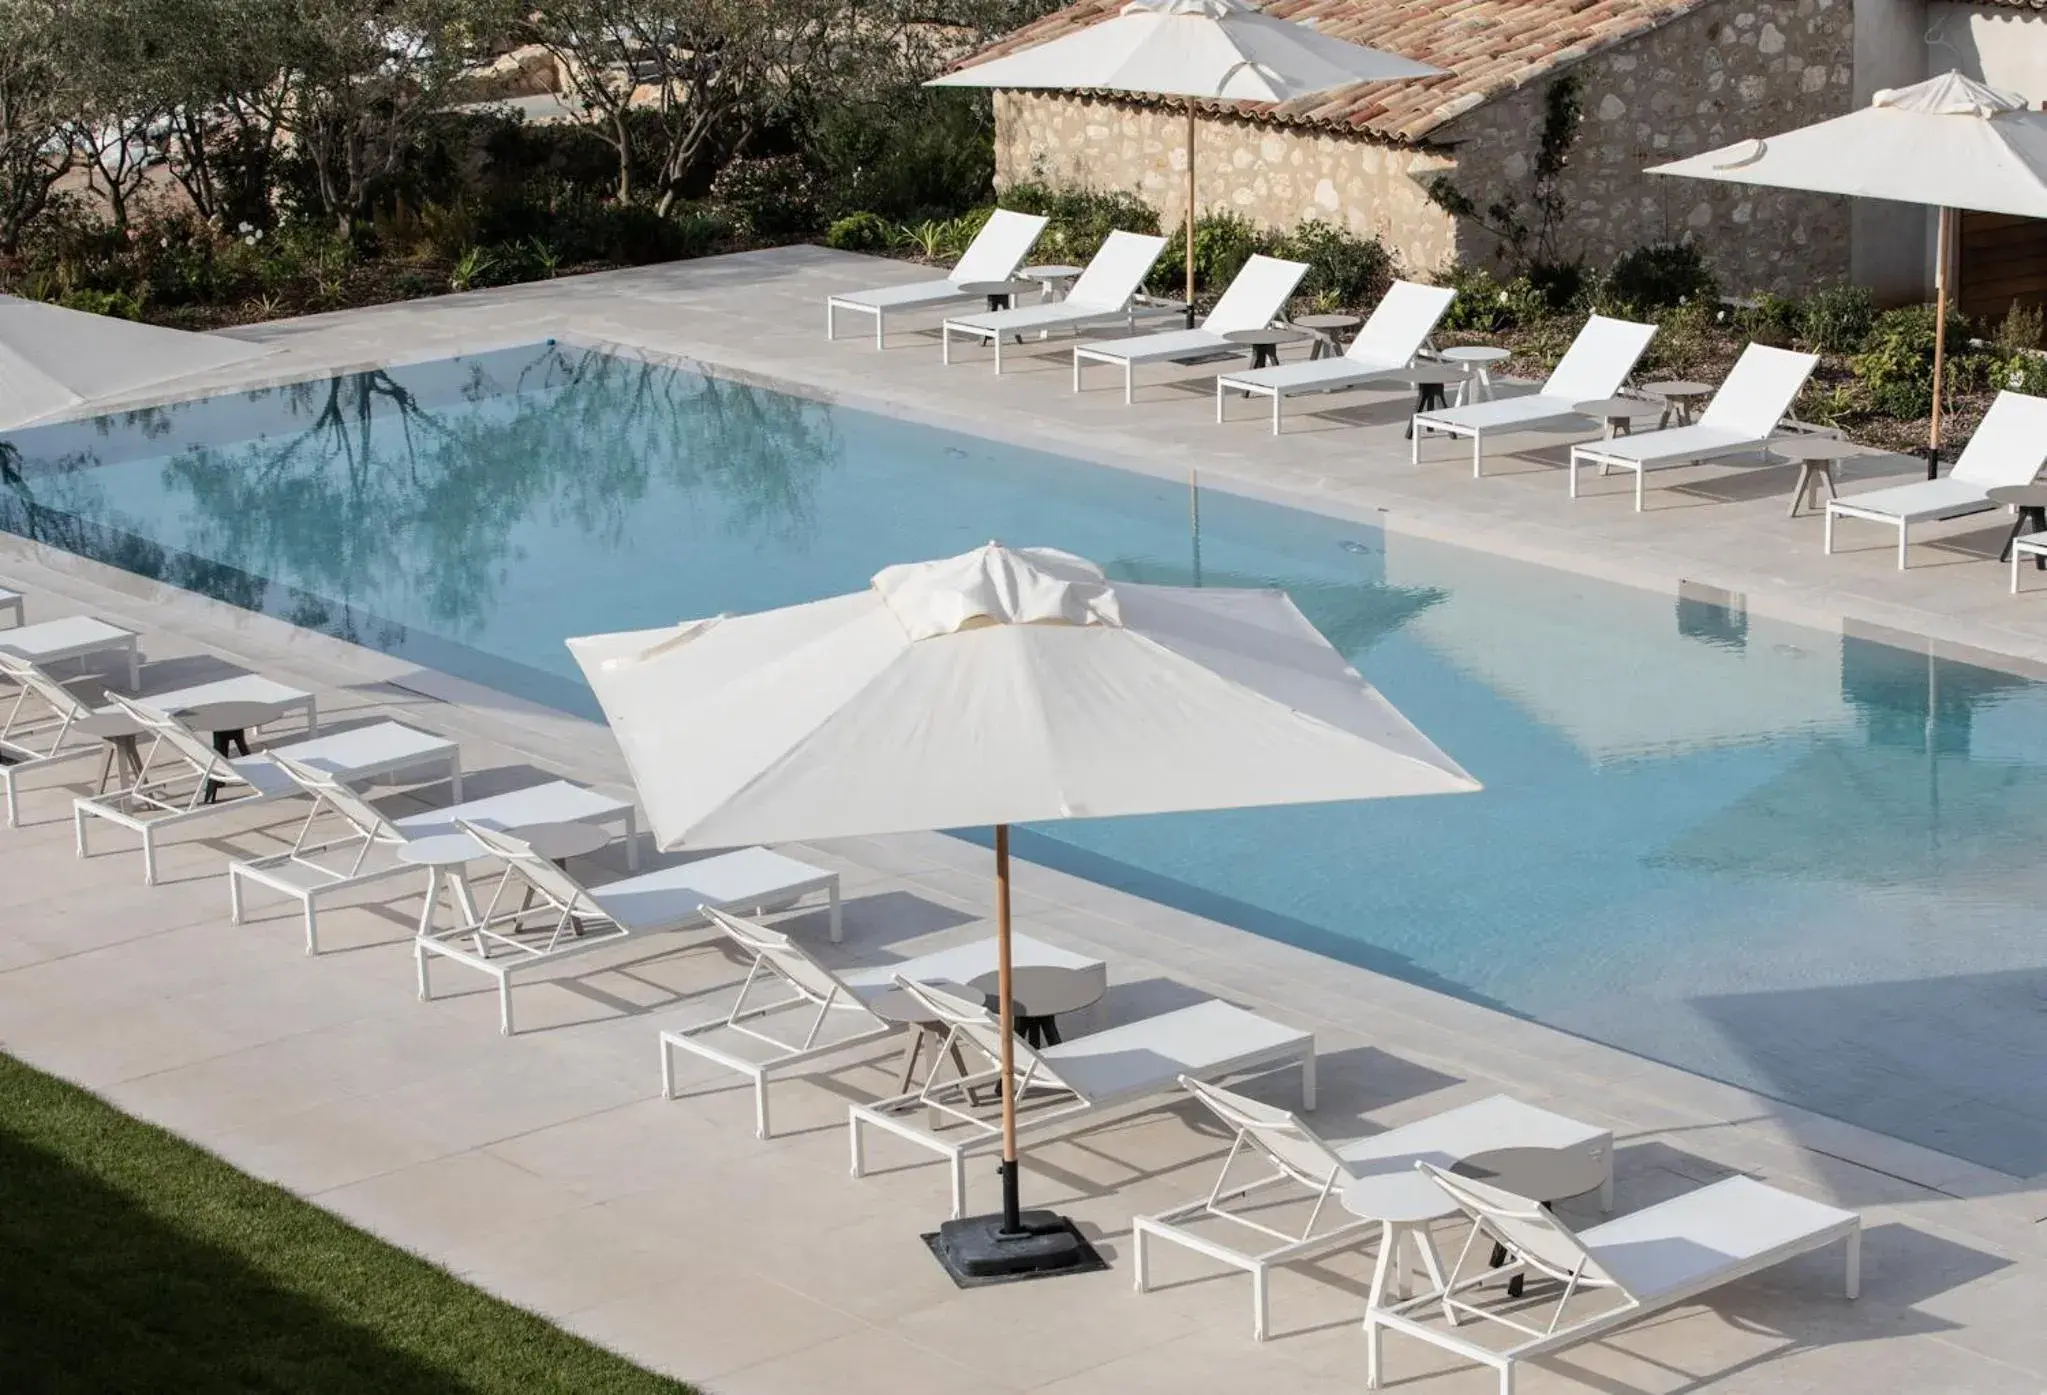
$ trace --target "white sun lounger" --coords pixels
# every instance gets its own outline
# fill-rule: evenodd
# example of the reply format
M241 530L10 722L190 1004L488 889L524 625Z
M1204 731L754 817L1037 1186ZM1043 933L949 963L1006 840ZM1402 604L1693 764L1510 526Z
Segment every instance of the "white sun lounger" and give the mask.
M1287 397L1334 391L1366 385L1409 368L1455 297L1455 289L1395 281L1341 357L1297 361L1219 375L1216 382L1216 420L1223 423L1226 391L1238 391L1252 396L1265 395L1272 399L1272 433L1281 432L1282 403Z
M421 933L414 939L420 1000L431 1000L429 961L437 956L475 969L497 980L503 1035L514 1032L511 977L631 936L673 931L704 923L708 909L743 909L758 913L789 908L820 892L828 898L830 939L841 940L842 918L838 875L760 847L736 850L589 888L513 835L460 818L456 823L505 867L488 903L469 923ZM527 892L515 907L507 897Z
M72 801L78 856L88 857L88 820L101 819L140 835L146 884L155 885L157 844L164 831L212 816L232 806L297 793L299 788L272 757L282 754L340 779L356 783L424 768L445 769L459 800L461 783L459 748L450 740L393 722L384 722L243 757L225 756L176 718L114 694L114 706L134 719L151 738L135 782L126 788Z
M130 691L140 688L139 636L134 632L93 617L73 616L0 631L0 649L27 659L46 669L54 663L112 653L125 655Z
M29 660L0 651L0 677L17 684L17 694L4 719L0 719L0 748L8 762L0 765L0 796L4 796L9 827L17 823L18 807L15 779L28 771L100 751L113 755L98 738L80 736L73 730L78 722L96 716L121 712L119 706L94 707L62 682ZM249 702L273 706L280 715L295 710L303 714L308 734L317 729L317 704L314 695L257 675L250 674L134 699L141 706L158 713L176 713L220 703ZM33 697L49 714L38 719L28 704Z
M1344 1187L1366 1176L1407 1170L1424 1158L1446 1166L1485 1150L1516 1147L1579 1151L1605 1166L1601 1205L1612 1209L1613 1134L1500 1094L1371 1136L1338 1143L1327 1142L1291 1112L1198 1080L1180 1082L1235 1135L1209 1196L1173 1210L1133 1219L1135 1289L1142 1294L1149 1289L1148 1240L1173 1242L1252 1274L1254 1339L1263 1340L1268 1332L1268 1277L1273 1268L1366 1239L1381 1222L1351 1215L1339 1202ZM1251 1199L1267 1205L1275 1188L1292 1192L1305 1206L1305 1219L1294 1229L1281 1229L1233 1206ZM1217 1238L1218 1233L1246 1234L1269 1243L1265 1249L1246 1251ZM1265 1168L1237 1181L1239 1160L1263 1161Z
M948 318L941 327L943 361L949 365L952 338L955 334L993 344L995 373L1001 373L1004 336L1097 328L1119 320L1134 329L1142 282L1166 244L1166 238L1120 231L1112 231L1063 300L1054 303L1024 306Z
M1568 471L1569 497L1578 498L1578 472L1581 465L1598 465L1603 475L1614 467L1634 471L1634 511L1642 511L1646 470L1763 450L1819 361L1816 356L1750 343L1695 424L1573 446Z
M1200 327L1120 340L1105 340L1076 345L1073 351L1074 391L1081 391L1083 362L1093 361L1123 366L1126 404L1133 400L1135 365L1190 358L1222 353L1243 355L1248 349L1223 337L1230 332L1264 329L1284 310L1308 265L1258 254L1248 259Z
M1221 1000L1210 1000L1041 1049L1014 1041L1020 1134L1173 1093L1183 1076L1208 1081L1293 1063L1301 1067L1303 1105L1312 1111L1315 1100L1315 1055L1313 1034L1278 1024ZM1000 1080L1001 1031L998 1020L980 1004L907 979L898 971L894 980L948 1030L945 1046L972 1045L991 1067L940 1083L935 1073L917 1091L849 1109L851 1168L855 1178L865 1174L864 1127L872 1126L939 1154L950 1162L953 1217L966 1214L966 1162L969 1155L1000 1142L1001 1127L978 1102L984 1088ZM919 1121L930 1110L931 1127Z
M970 283L1007 281L1016 273L1049 220L1045 217L997 209L945 278L832 295L827 298L827 339L836 338L836 314L842 310L873 315L875 322L876 348L883 348L887 313L935 307L970 298L960 287Z
M1656 333L1658 327L1592 315L1552 373L1535 394L1474 403L1416 414L1412 419L1411 460L1419 465L1423 435L1430 431L1471 438L1474 478L1482 477L1485 432L1517 429L1582 415L1577 405L1607 399L1618 393Z
M964 983L996 969L996 941L987 939L890 964L835 971L821 964L786 934L712 908L706 917L751 959L747 975L728 1012L659 1034L663 1097L676 1097L674 1051L684 1051L749 1077L754 1086L758 1138L771 1134L768 1087L773 1077L840 1050L900 1033L907 1024L874 1015L867 1005L894 991L896 975L922 982ZM1091 975L1106 987L1106 966L1100 961L1020 935L1012 938L1012 962L1020 966L1054 967ZM801 1035L793 1040L768 1030L769 1018L780 1018ZM782 991L765 997L771 987L778 983Z
M460 820L511 831L551 823L617 824L627 843L628 866L637 864L636 815L633 804L567 781L557 780L391 820L352 787L347 774L318 769L297 758L298 746L266 753L298 790L314 801L289 851L229 863L231 920L242 923L247 900L246 881L301 903L307 955L318 954L317 914L321 902L384 879L423 869L391 855L416 840L458 833ZM323 816L340 818L347 832L319 843L309 841Z
M1999 508L1986 494L1992 488L2031 484L2047 461L2047 399L2002 390L1947 476L1879 489L1827 502L1824 527L1824 551L1832 554L1836 517L1850 517L1893 526L1897 531L1897 566L1906 569L1910 526L1914 524L1959 518Z
M1497 1370L1501 1395L1512 1395L1518 1364L1587 1340L1796 1257L1845 1240L1845 1292L1851 1301L1859 1294L1861 1219L1857 1214L1797 1196L1745 1177L1732 1177L1575 1234L1543 1206L1422 1162L1416 1165L1431 1175L1474 1224L1462 1253L1443 1286L1402 1302L1367 1309L1368 1387L1378 1388L1383 1380L1382 1338L1387 1329L1415 1337ZM1529 1307L1480 1306L1459 1296L1517 1272L1556 1280L1563 1288L1547 1318ZM1455 1319L1478 1319L1509 1345L1488 1344L1425 1315L1439 1309ZM1473 1255L1493 1240L1507 1247L1512 1263L1494 1270ZM1583 1316L1567 1318L1575 1298L1602 1292L1614 1301Z

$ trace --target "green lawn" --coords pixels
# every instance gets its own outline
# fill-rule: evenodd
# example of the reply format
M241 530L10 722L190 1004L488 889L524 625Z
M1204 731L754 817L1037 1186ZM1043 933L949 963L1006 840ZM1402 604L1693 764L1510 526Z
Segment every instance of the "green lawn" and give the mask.
M123 1115L87 1093L0 1054L0 1388L8 1392L332 1392L336 1395L396 1395L400 1392L656 1392L689 1395L689 1387L642 1370L474 1287L152 1126Z

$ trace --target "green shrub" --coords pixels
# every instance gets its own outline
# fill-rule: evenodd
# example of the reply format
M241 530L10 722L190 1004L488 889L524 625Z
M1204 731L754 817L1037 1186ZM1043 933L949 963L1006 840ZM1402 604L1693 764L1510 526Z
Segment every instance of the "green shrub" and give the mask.
M990 200L994 170L992 110L981 93L913 90L887 102L860 102L830 106L808 113L796 138L816 178L826 212L839 216L867 209L888 220L917 222L950 216Z
M1274 241L1272 254L1307 263L1310 268L1301 285L1301 292L1319 304L1342 308L1368 309L1382 296L1395 275L1394 259L1377 236L1358 236L1332 224L1311 218Z
M142 319L142 304L133 294L117 290L111 291L80 288L64 292L57 298L57 303L69 309L134 321Z
M2000 322L1994 337L1997 347L2009 354L2019 354L2042 347L2043 332L2047 332L2047 312L2040 306L2023 304L2015 301Z
M1801 303L1797 337L1807 348L1820 353L1855 354L1863 349L1875 319L1875 306L1866 288L1843 284L1818 290Z
M735 160L726 165L711 181L710 199L732 212L749 234L764 239L803 237L815 233L824 222L823 209L815 183L800 156L787 154Z
M1721 354L1724 343L1719 306L1715 300L1705 298L1665 309L1654 317L1659 329L1644 355L1643 367L1674 376L1690 376L1700 372Z
M1752 341L1772 347L1789 348L1799 336L1804 312L1798 301L1765 292L1753 306L1739 308L1735 313L1735 326Z
M896 242L896 233L889 223L878 214L870 212L858 212L836 220L829 227L824 238L825 245L838 250L863 253L874 253L886 250Z
M655 255L628 257L620 260L648 261L666 259L687 259L709 255L730 238L733 229L727 221L711 210L683 209L663 220L651 210L628 210L650 215L661 231L638 234L659 249ZM619 245L630 251L636 244L632 238L624 238Z
M1903 420L1916 420L1931 412L1932 365L1935 345L1936 316L1934 306L1922 304L1891 309L1876 318L1862 351L1850 363L1876 411ZM1965 391L1971 378L1985 378L1984 356L1967 351L1967 322L1958 314L1950 312L1947 330L1949 384Z
M1605 279L1605 291L1616 303L1646 312L1717 297L1719 287L1699 248L1690 242L1649 244L1632 249L1617 258Z
M1219 293L1227 286L1251 256L1263 250L1270 239L1244 216L1231 211L1219 210L1199 215L1195 226L1194 263L1196 292ZM1174 296L1185 292L1186 236L1184 224L1173 231L1147 282L1156 293Z
M480 288L494 283L493 278L499 267L499 256L494 250L478 247L472 247L465 250L456 260L450 273L448 285L451 291L462 292Z
M1485 267L1460 268L1438 282L1452 287L1458 292L1440 324L1445 331L1485 334L1535 324L1545 318L1548 312L1545 296L1528 277L1519 277L1502 284Z
M1133 193L1102 193L1081 189L1052 189L1037 183L1012 185L999 196L1000 206L1018 211L1046 216L1050 221L1037 246L1040 256L1085 265L1114 229L1155 235L1161 229L1158 212Z
M1562 312L1576 305L1587 288L1587 275L1582 257L1566 261L1535 261L1530 264L1526 275L1529 282L1542 296L1546 308L1553 312Z
M1992 370L1990 386L1997 389L2014 391L2036 396L2047 396L2047 357L2036 351L2021 350L1999 359Z

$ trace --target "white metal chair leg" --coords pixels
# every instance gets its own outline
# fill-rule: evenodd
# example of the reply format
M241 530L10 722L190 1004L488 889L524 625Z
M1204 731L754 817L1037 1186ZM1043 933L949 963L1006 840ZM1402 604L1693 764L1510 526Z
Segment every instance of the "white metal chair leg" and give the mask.
M514 1033L513 1009L509 974L501 970L498 974L501 1017L501 1035L508 1037Z
M1845 1273L1845 1295L1850 1301L1859 1298L1861 1283L1861 1255L1862 1233L1859 1226L1849 1233L1846 1242Z
M1834 548L1834 526L1836 515L1829 509L1825 512L1823 524L1823 551L1825 555L1832 555Z
M419 1000L423 1002L432 1000L429 970L429 957L423 947L416 944L415 951L417 974L417 988Z
M1909 526L1905 520L1900 519L1897 552L1897 566L1900 571L1907 569L1908 530Z
M1130 405L1134 400L1134 363L1126 359L1125 368L1125 404Z
M157 871L156 850L153 827L145 824L141 830L142 851L145 869L145 885L153 887L157 884Z
M1474 479L1482 478L1483 452L1482 443L1483 439L1482 432L1474 431L1473 436L1473 454L1472 458Z
M662 1098L667 1099L675 1099L675 1086L673 1056L673 1047L664 1033L659 1042L662 1086Z
M1282 426L1282 410L1283 394L1276 390L1272 395L1272 434L1276 437L1281 434Z
M1635 468L1634 509L1638 513L1644 510L1644 489L1646 477L1646 470L1638 463Z

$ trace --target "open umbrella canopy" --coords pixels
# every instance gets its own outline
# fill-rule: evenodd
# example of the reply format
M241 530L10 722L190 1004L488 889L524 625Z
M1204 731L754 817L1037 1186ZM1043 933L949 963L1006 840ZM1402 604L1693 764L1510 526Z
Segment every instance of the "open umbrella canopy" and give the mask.
M1647 172L2030 217L2047 217L2047 113L2031 110L2026 99L1952 72L1905 88L1879 91L1865 109L1789 132L1747 140L1677 161L1651 167Z
M1278 19L1241 0L1134 0L1114 17L1025 50L964 67L926 85L1002 88L1090 89L1214 99L1279 102L1354 83L1438 75L1442 70L1395 55L1320 34L1306 24Z
M261 356L270 349L224 337L151 326L8 296L0 296L0 430L9 430L41 421L95 402L108 401L179 378Z
M569 641L623 749L661 847L684 849L1045 820L1469 791L1479 786L1352 669L1280 591L1171 588L1109 582L1093 564L1061 552L991 545L956 558L884 569L863 592L764 613Z

